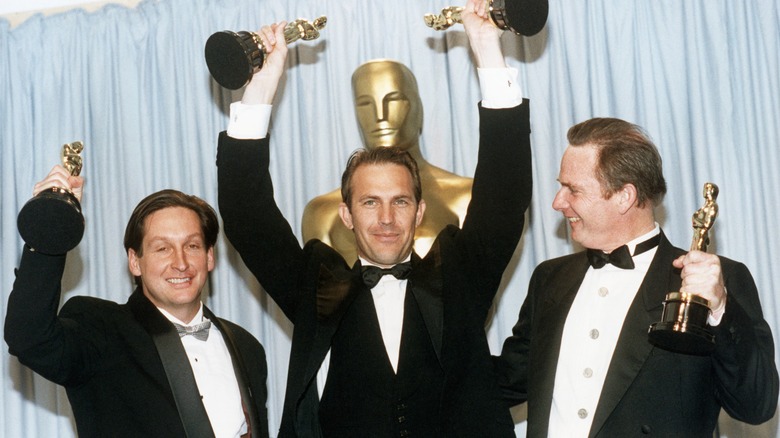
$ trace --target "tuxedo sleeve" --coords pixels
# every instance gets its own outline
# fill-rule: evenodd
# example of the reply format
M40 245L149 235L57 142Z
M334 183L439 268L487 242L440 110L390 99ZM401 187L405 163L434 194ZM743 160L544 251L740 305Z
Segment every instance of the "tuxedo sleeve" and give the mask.
M61 279L64 271L66 255L45 255L34 251L25 245L19 267L16 271L16 278L9 298L4 330L5 339L11 354L17 356L20 362L42 376L56 383L67 386L83 383L93 371L100 358L100 337L94 335L95 331L89 328L89 321L57 316L61 295ZM71 308L85 300L76 296L67 303L65 308Z
M219 138L217 159L218 173L218 203L225 234L240 255L245 264L293 323L295 311L299 301L301 270L305 269L306 257L288 222L283 216L274 199L274 191L269 169L269 138L258 140L237 140L222 132Z
M532 184L529 100L516 107L507 109L488 109L480 106L480 142L477 166L475 172L471 199L461 231L458 236L458 243L465 258L463 265L471 269L470 274L484 281L479 289L481 296L477 298L482 302L490 303L499 285L501 277L513 254L523 232L524 214L531 200Z
M715 350L712 356L712 361L717 380L717 396L726 412L734 418L747 423L758 424L769 420L775 413L778 400L778 374L774 358L774 343L771 331L763 316L756 286L752 276L746 266L740 263L722 258L723 273L728 293L726 309L720 324L713 328L716 342Z

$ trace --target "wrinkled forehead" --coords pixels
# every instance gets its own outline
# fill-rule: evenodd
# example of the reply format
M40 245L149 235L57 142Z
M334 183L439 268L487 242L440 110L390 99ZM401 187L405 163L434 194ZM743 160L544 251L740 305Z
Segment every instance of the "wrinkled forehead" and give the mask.
M393 92L399 92L406 96L410 101L419 101L419 95L416 80L413 74L402 64L391 61L375 61L364 64L357 68L352 77L353 96L356 98L360 96L371 96L377 98L381 98Z

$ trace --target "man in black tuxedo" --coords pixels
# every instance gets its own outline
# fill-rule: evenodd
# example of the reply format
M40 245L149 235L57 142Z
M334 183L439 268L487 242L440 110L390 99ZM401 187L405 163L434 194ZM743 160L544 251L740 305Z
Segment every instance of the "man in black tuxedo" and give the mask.
M506 397L514 403L528 401L528 437L621 437L651 435L665 437L711 437L721 408L735 418L752 424L767 421L775 412L778 396L778 376L774 361L774 346L771 331L763 318L755 283L744 264L697 250L686 252L671 245L655 221L653 210L667 191L659 153L647 135L637 126L618 119L592 119L571 127L568 134L569 145L563 156L558 179L561 185L552 207L563 214L570 227L572 239L589 250L543 262L536 268L512 336L506 340L497 365ZM664 295L673 291L687 292L708 300L712 310L707 321L715 338L714 351L708 355L683 354L655 346L648 339L648 326L661 320ZM606 254L626 256L607 264L597 262Z
M480 77L494 84L499 100L483 99L480 109L480 149L470 206L462 229L450 225L439 234L431 249L422 260L412 250L414 233L425 212L417 165L407 152L393 147L357 151L350 159L342 179L341 220L355 233L359 259L352 267L333 248L313 238L303 249L274 201L269 166L268 116L254 118L255 111L270 113L270 105L283 70L287 50L281 33L284 21L259 31L268 51L264 67L249 81L241 102L232 105L229 129L220 135L218 155L219 203L226 234L254 275L295 325L280 436L316 437L465 436L513 437L514 428L497 384L484 331L485 321L503 272L519 241L531 192L531 176L528 103L521 98L515 79L516 71L506 68L499 44L499 31L488 21L484 3L469 0L462 17L478 64ZM370 284L371 267L392 270L392 275L376 275Z
M125 305L90 297L75 297L67 301L57 315L66 254L46 255L25 245L8 304L4 334L10 351L19 361L44 377L65 387L74 413L78 435L82 437L209 437L268 436L266 401L266 363L264 348L251 334L231 322L218 318L200 302L201 292L214 265L213 248L220 230L215 211L204 200L173 190L164 190L148 196L137 205L127 225L125 239L129 269L136 279L137 287ZM53 187L65 188L81 199L83 180L81 176L72 176L61 166L57 166L33 189L36 194Z

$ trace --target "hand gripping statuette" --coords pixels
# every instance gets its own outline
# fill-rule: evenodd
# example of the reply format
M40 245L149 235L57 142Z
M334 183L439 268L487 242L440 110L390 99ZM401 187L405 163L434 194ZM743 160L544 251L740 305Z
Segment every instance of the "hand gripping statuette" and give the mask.
M707 328L707 321L710 311L708 300L697 295L681 292L669 292L664 299L661 321L651 324L648 332L650 341L654 344L666 349L682 353L702 355L710 353L714 348L714 336ZM694 232L690 250L706 251L709 244L709 232L717 216L718 208L716 201L719 191L717 185L709 182L704 185L703 194L705 201L704 205L693 214L692 221Z
M208 38L205 47L205 56L207 65L211 75L221 86L233 90L239 89L248 83L252 76L263 67L266 50L258 33L243 31L236 32L228 31L221 31L213 34ZM287 45L299 39L307 41L319 38L319 30L323 29L327 22L327 18L323 16L310 22L304 19L298 19L288 23L284 30L284 37Z
M84 218L81 211L80 203L74 194L62 187L53 187L39 193L24 205L17 218L17 227L22 238L33 250L46 254L53 255L66 253L78 245L84 234ZM83 143L78 141L63 145L61 153L62 166L73 176L79 176L83 163L80 153L83 149Z
M516 34L526 36L532 36L539 32L545 25L548 14L548 0L487 0L490 20L498 28L504 30L510 30ZM440 15L426 14L424 20L427 26L437 30L444 30L457 23L462 23L461 14L463 7L450 6L443 9Z

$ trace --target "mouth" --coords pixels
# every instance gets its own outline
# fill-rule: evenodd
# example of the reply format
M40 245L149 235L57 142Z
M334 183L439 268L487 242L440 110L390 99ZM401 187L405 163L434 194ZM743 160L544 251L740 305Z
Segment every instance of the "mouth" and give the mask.
M188 283L192 281L192 277L185 277L181 278L170 278L166 280L167 282L175 285Z
M374 234L374 238L381 242L393 242L397 239L399 235L396 233L376 233L378 234Z
M391 135L395 133L397 129L389 128L381 128L372 131L371 134L378 137Z

